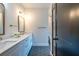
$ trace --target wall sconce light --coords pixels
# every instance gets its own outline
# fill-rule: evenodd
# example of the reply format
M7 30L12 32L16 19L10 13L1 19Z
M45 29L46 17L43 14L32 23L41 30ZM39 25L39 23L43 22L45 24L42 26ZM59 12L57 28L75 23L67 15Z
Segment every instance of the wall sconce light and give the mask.
M78 16L79 18L79 7L76 11L76 16Z

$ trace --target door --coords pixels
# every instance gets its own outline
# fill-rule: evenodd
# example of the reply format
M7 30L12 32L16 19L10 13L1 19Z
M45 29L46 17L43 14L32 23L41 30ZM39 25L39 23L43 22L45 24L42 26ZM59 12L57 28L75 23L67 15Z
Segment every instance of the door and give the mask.
M54 32L58 35L56 37L59 39L54 41L56 41L55 44L56 46L54 48L56 47L57 50L56 53L57 51L56 55L71 56L78 56L79 54L79 4L69 3L70 4L66 3L58 3L56 6L56 11L57 9L56 13L56 17L55 21L57 21L56 26L57 24L57 28L54 30L57 30L57 32ZM57 46L56 44L57 42Z

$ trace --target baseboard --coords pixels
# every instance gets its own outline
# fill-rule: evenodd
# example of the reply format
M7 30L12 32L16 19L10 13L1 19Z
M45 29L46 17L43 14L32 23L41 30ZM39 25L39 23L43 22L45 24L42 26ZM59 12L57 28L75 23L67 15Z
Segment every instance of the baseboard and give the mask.
M49 46L49 44L47 43L33 43L33 46Z

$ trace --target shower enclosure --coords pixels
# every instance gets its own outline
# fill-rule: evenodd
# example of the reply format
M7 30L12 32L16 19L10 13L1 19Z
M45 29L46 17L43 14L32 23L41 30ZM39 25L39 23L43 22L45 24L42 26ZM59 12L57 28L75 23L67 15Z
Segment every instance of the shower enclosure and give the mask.
M52 32L52 36L53 40L52 38L53 41L52 46L53 46L52 49L53 52L52 52L54 56L79 56L79 4L77 3L55 3L57 4L52 4L52 30L53 28Z

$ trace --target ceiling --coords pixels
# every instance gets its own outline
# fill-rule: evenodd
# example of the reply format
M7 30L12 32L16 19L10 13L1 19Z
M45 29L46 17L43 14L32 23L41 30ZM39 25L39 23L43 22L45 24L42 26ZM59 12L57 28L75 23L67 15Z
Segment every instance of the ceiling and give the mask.
M49 8L50 7L50 3L23 3L22 6L23 4L24 8Z

